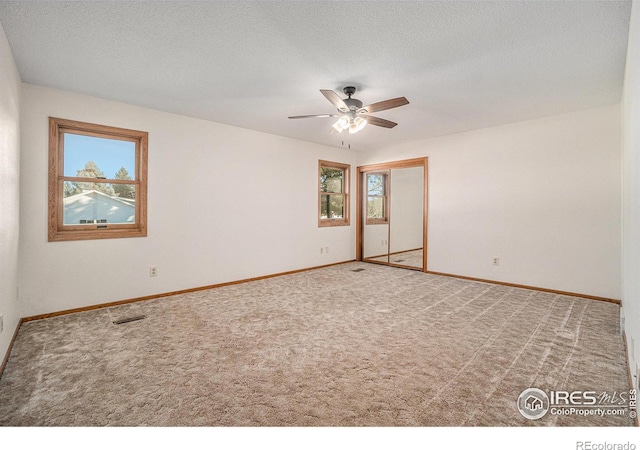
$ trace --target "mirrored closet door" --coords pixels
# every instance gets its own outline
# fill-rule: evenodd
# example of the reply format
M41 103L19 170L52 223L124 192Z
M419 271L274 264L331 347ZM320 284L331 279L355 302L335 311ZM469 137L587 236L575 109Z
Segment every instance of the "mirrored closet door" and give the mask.
M357 250L358 260L426 271L426 190L427 158L416 159L358 167L358 179Z

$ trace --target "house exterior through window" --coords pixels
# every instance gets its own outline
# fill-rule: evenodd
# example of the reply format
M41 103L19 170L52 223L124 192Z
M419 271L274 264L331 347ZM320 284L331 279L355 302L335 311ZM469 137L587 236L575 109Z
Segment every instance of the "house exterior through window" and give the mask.
M49 241L136 237L146 236L147 232L147 154L148 136L147 132L126 129L55 118L49 118Z

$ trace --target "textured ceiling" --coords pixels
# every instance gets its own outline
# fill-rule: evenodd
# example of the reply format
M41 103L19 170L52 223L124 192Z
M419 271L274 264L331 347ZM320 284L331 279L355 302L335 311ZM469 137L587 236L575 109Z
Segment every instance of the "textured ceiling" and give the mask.
M356 151L616 103L621 97L631 3L627 1L354 1L319 1L279 1L145 2L83 1L65 2L37 1L20 2L0 1L0 18L23 81L333 146L349 143ZM400 124L392 130L371 126L354 136L331 133L332 118L289 120L290 115L335 113L335 109L318 90L330 88L341 94L345 84L358 87L355 97L367 104L401 96L407 97L411 104L375 114Z

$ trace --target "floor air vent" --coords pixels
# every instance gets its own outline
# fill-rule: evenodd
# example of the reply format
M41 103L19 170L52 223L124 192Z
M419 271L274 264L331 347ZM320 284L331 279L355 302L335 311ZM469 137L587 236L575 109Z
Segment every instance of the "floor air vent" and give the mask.
M363 268L360 268L352 270L352 272L360 272L366 270Z
M112 323L118 325L140 320L147 318L146 317L146 315L138 315L140 316L135 316L127 318L116 320Z

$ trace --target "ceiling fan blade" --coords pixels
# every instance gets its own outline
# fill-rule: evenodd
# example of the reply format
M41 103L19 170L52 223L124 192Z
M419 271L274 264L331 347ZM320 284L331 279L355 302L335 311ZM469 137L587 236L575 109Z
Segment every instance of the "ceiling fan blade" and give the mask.
M387 128L391 128L396 127L397 123L384 119L364 114L361 116L366 118L368 124L374 125Z
M376 112L390 109L405 105L410 102L404 97L399 97L397 98L391 99L379 102L363 107L360 111L368 113Z
M340 115L336 114L323 114L319 115L308 115L294 116L290 116L287 118L292 119L311 118L320 118L333 117L337 117Z
M331 90L326 90L320 89L321 93L339 110L343 112L348 112L350 109L343 100L338 94Z

